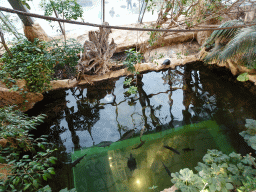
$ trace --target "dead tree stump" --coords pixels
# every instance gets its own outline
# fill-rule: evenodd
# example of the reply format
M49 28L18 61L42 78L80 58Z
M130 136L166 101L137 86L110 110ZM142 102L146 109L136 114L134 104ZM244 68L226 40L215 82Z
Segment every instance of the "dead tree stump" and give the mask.
M84 74L88 73L99 74L104 74L109 71L109 60L113 55L116 49L116 45L114 42L113 37L110 44L108 41L109 35L111 33L111 29L109 28L100 27L99 31L89 31L89 41L85 41L84 46L84 51L81 58L79 59L77 67L78 75L77 79L80 79L82 76L84 80L85 78ZM103 24L108 26L108 25L107 21Z

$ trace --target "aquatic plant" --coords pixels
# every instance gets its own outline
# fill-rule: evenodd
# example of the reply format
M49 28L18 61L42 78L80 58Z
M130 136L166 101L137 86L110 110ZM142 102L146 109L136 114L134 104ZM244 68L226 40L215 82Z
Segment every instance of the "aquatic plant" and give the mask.
M245 127L248 129L245 131L243 131L239 133L245 140L248 144L250 146L255 150L256 150L256 120L250 119L246 119L246 122Z
M0 178L0 191L35 191L41 187L42 187L44 179L46 181L50 178L52 174L55 174L52 164L55 164L56 157L52 156L52 153L57 149L52 149L52 145L47 142L46 136L42 135L42 136L34 140L29 132L30 130L35 129L35 126L42 122L45 116L44 115L40 115L36 117L28 117L18 110L14 110L14 106L8 107L0 108L0 122L1 120L0 129L0 162L6 166L8 171L7 178Z
M186 168L182 169L178 172L170 174L174 178L171 180L175 185L175 186L183 192L187 191L196 192L201 190L213 192L216 191L228 192L228 191L241 186L246 183L251 186L254 186L256 181L255 179L256 169L252 167L256 165L255 159L249 155L243 157L239 154L233 152L228 155L224 154L220 151L216 150L208 150L206 155L203 158L204 163L199 162L197 167L194 168L199 172L195 174L192 170ZM250 180L247 180L249 176Z

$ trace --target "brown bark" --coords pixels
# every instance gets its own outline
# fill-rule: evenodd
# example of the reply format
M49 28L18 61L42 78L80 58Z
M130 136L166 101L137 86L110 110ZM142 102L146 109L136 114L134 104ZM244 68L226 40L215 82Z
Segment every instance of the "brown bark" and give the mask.
M84 51L82 55L82 56L78 62L77 69L79 75L81 78L81 76L85 78L84 74L90 72L88 73L99 74L104 74L109 71L109 60L113 55L116 49L116 44L115 44L113 39L112 38L111 43L108 42L109 34L111 33L111 29L107 28L101 27L99 31L89 31L89 41L85 41L84 46ZM109 23L105 23L106 26Z
M1 29L0 27L0 32L1 42L3 45L8 54L11 58L13 57L11 52L5 42L4 36L1 30Z

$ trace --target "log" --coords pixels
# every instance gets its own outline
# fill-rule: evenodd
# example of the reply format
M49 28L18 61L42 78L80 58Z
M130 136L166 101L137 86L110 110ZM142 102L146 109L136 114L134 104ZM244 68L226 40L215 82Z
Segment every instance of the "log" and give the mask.
M77 74L80 74L77 76L77 80L82 77L85 81L85 74L96 74L100 75L105 74L105 73L110 71L109 68L109 60L113 55L115 51L117 46L114 42L114 41L113 37L110 43L108 39L111 32L110 28L99 27L101 28L97 31L89 31L88 36L89 37L89 41L85 41L84 44L84 51L79 61L78 60L77 70ZM108 25L107 21L106 23L105 21L104 25Z

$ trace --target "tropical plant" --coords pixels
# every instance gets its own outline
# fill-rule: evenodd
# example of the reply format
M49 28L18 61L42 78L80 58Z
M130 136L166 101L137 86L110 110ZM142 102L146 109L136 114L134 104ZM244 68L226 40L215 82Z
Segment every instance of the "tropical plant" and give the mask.
M212 62L214 60L218 62L223 62L229 59L235 61L241 65L245 66L250 69L256 69L256 47L255 49L256 41L256 26L252 26L248 27L242 29L238 28L219 30L214 31L212 34L204 44L203 47L206 47L207 49L212 48L212 50L208 53L204 59L206 63ZM218 27L227 27L243 25L244 23L239 20L233 20L225 22ZM244 73L238 76L237 80L242 81L248 81L248 73Z
M248 144L250 146L255 150L256 150L256 120L250 119L246 119L246 122L245 127L248 129L245 131L243 131L239 133L245 140Z
M252 166L256 166L255 158L247 154L247 155L243 157L239 154L233 152L228 155L224 154L217 150L208 150L206 155L203 158L204 163L199 162L197 167L194 168L199 172L195 174L192 170L186 168L182 169L178 172L170 174L174 178L171 180L175 185L175 186L183 192L187 191L196 192L203 190L204 191L216 192L215 191L227 192L237 187L243 186L245 183L251 186L255 185L256 179L255 180L256 169ZM251 180L248 180L248 176Z

